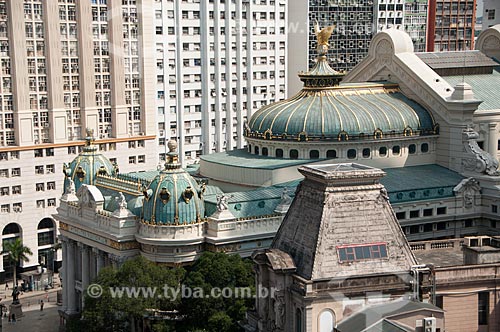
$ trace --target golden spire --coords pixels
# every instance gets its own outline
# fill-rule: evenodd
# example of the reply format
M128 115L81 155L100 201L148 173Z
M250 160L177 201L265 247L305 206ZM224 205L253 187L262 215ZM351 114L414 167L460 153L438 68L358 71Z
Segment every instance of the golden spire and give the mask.
M316 19L316 23L314 27L314 30L317 37L317 49L320 56L326 55L328 50L329 46L328 40L332 34L335 27L334 25L330 26L328 26L320 30L319 24L317 20Z

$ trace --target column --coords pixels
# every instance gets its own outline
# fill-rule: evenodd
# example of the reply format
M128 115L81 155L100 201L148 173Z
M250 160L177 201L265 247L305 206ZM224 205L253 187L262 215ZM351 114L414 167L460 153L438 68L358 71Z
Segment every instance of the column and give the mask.
M108 0L108 22L110 62L111 72L111 88L112 126L112 137L128 137L128 109L125 103L125 93L124 84L125 80L124 49L123 30L122 13L121 8L122 0Z
M89 260L89 250L88 246L84 245L83 245L81 249L82 275L81 279L82 281L82 289L85 293L86 288L88 287L90 278L89 273L90 275Z
M33 119L30 104L28 78L27 45L24 30L25 32L24 1L6 1L7 5L9 22L8 27L10 60L11 62L13 103L15 105L14 112L14 122L16 145L22 146L25 145L32 145L34 140L33 133Z
M98 114L96 106L95 87L94 50L92 24L92 7L90 1L77 1L78 39L79 54L80 90L81 120L82 136L85 136L85 128L92 128L98 135Z
M104 266L104 258L103 254L99 251L98 250L97 259L97 273L98 275L100 271Z
M67 309L68 305L68 290L69 286L67 276L68 278L68 269L67 265L68 259L68 249L67 238L62 236L61 235L62 247L62 267L63 281L62 289L63 297L62 310L64 313Z
M61 88L63 80L62 71L61 48L59 18L58 2L52 1L43 1L43 9L45 17L45 22L46 60L47 72L48 96L49 119L51 126L49 133L51 142L56 143L67 141L67 132L66 128L67 118L64 102L64 92Z
M65 283L67 290L68 305L67 306L67 313L70 314L76 313L76 301L75 278L75 243L70 240L67 245L68 250L67 251L67 256L65 257L67 262L65 271L66 277L66 283Z
M498 147L498 133L497 124L495 123L489 123L488 126L489 131L488 136L488 152L496 159L497 159Z

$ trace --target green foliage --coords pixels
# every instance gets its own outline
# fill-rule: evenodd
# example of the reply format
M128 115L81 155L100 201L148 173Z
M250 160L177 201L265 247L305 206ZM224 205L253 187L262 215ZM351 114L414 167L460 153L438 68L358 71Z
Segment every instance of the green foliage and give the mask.
M82 323L86 326L86 330L100 332L130 331L133 325L140 325L146 310L152 308L164 310L174 310L179 303L180 299L168 299L156 296L144 296L143 292L135 296L127 296L126 291L120 296L112 297L111 290L119 290L123 287L141 287L155 289L155 295L163 294L163 286L178 287L184 275L185 271L181 268L173 269L167 268L154 264L140 256L131 260L126 261L118 270L107 268L102 269L98 277L94 282L102 287L104 293L98 298L93 298L85 294L85 307L82 317Z
M85 307L80 321L72 322L77 328L67 331L105 332L142 331L142 321L147 309L156 309L164 311L172 311L177 310L184 318L181 322L165 321L151 321L151 330L161 332L175 331L180 332L231 332L240 331L237 322L244 318L245 313L254 301L252 297L241 298L231 297L185 297L181 299L181 293L174 299L155 296L129 296L125 293L121 298L112 297L110 289L116 290L120 287L140 287L156 289L156 294L164 294L164 285L177 289L183 286L192 290L203 289L203 295L210 294L214 287L221 289L227 287L232 289L245 287L250 289L251 295L255 293L255 284L251 261L242 259L237 255L228 255L221 253L214 253L206 252L187 271L182 268L169 268L163 267L139 257L127 261L117 270L110 268L105 268L101 270L98 277L93 283L98 284L102 287L104 293L98 298L93 298L85 294Z
M214 288L222 289L229 288L233 290L233 294L236 294L235 288L251 288L251 295L255 294L255 284L251 261L242 259L237 255L229 255L222 253L217 253L205 252L195 263L189 270L183 283L192 289L199 287L203 290L205 295L210 294ZM180 311L188 317L196 317L196 319L189 319L185 320L183 328L179 331L190 331L196 328L204 328L211 332L225 332L240 331L237 322L243 319L248 308L253 305L253 298L249 297L245 298L229 297L211 297L195 298L195 297L183 299Z
M14 282L14 286L17 282L16 273L16 268L19 262L22 261L26 262L29 261L28 256L33 254L29 247L24 246L19 238L17 238L13 241L8 241L3 244L3 249L2 254L7 254L8 259L13 263L14 267L14 272L13 276Z

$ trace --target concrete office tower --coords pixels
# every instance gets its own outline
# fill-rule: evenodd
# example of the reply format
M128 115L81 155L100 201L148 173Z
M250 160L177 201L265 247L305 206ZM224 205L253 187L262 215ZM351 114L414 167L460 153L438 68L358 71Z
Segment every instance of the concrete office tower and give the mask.
M388 28L404 29L405 9L405 0L376 0L374 4L375 22L378 32Z
M286 33L286 2L282 0L188 1L154 1L155 49L150 50L155 57L156 66L150 66L148 75L154 83L158 121L159 144L164 150L166 140L175 139L179 141L179 155L184 164L204 154L244 147L242 124L260 107L285 97Z
M427 52L470 50L474 49L474 33L476 17L476 0L429 0L429 14L427 34Z
M336 0L302 0L300 1L290 1L288 5L289 45L308 45L308 47L288 47L288 87L289 91L297 91L301 89L302 84L296 75L299 71L312 67L317 56L314 31L314 26L316 19L322 26L335 25L335 30L330 39L330 48L327 56L329 62L335 70L342 71L351 69L367 55L369 44L373 34L374 12L374 0L354 0L350 1Z
M220 1L90 0L82 1L0 0L0 229L3 241L19 238L35 253L22 268L33 268L41 262L52 270L57 225L52 216L63 188L61 177L64 163L71 161L84 146L86 137L94 137L99 151L105 151L111 162L118 164L121 172L155 168L164 150L165 139L176 138L182 148L180 157L183 162L200 154L243 146L241 129L246 118L255 109L285 96L285 3L277 1ZM0 259L0 279L12 270L7 260Z
M426 52L427 36L427 30L428 8L428 0L406 0L405 6L404 17L404 29L410 36L414 45L414 52Z
M483 0L483 30L484 30L495 25L500 24L500 2L497 0Z

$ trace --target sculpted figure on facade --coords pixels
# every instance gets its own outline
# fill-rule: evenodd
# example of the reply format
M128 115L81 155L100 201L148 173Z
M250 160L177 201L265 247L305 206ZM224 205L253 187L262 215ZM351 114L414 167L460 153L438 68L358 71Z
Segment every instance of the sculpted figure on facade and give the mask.
M499 163L495 158L485 151L481 149L478 145L477 140L479 138L479 134L473 130L472 126L468 126L462 133L462 138L464 145L465 155L462 161L462 165L465 170L486 174L492 176L496 176L500 175L500 173L498 170Z
M481 188L478 181L474 178L471 178L473 177L462 180L454 189L454 191L458 193L462 193L463 194L464 206L467 208L472 208L474 205L474 199L476 195L476 194L480 192Z
M70 178L68 178L68 183L66 187L66 193L69 194L75 194L76 192L75 184L73 180Z
M120 209L125 210L123 209L127 209L127 202L125 197L122 192L119 192L118 194L119 196L115 198L118 204L119 208Z
M217 206L216 204L217 210L217 211L221 212L227 210L228 210L228 200L231 197L225 194L221 194L216 196L217 202Z
M292 198L290 197L288 189L285 187L282 192L281 196L281 200L279 204L282 205L290 205L292 201Z
M322 29L320 29L318 21L316 21L316 23L314 27L314 31L317 38L317 50L320 55L326 55L328 51L329 47L329 45L328 41L333 32L335 28L335 26L328 26Z

